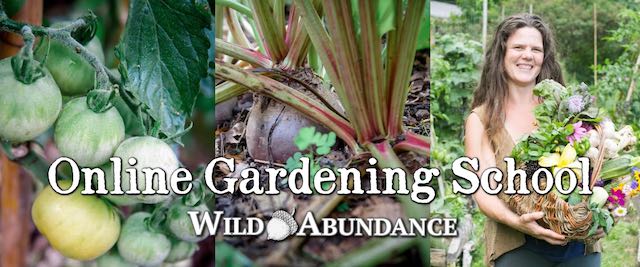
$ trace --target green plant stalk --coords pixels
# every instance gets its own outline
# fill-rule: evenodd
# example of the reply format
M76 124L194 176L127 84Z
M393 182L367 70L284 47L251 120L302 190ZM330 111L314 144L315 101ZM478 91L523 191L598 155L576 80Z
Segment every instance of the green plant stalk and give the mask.
M392 138L403 132L402 126L403 124L402 118L405 105L410 89L407 85L409 81L413 64L417 39L418 27L423 11L426 5L426 0L409 0L405 16L400 27L399 34L395 37L403 40L396 40L398 57L396 63L393 67L392 78L388 79L389 85L388 89L391 90L390 97L390 101L388 125L389 133Z
M384 87L384 81L383 68L381 58L381 41L378 35L378 31L376 23L376 7L377 1L359 1L358 4L360 12L361 37L360 44L360 50L364 68L362 68L364 82L363 87L366 99L367 114L373 114L373 125L377 134L382 136L386 136L386 126L387 110L381 97Z
M285 69L296 69L303 65L306 54L307 55L310 45L310 40L306 31L301 27L296 27L299 32L294 34L292 44L288 51L287 55L283 61L283 65Z
M381 168L401 168L406 171L408 170L394 152L387 140L377 143L367 143L365 146L378 161L378 166ZM418 204L411 199L409 195L397 195L397 197L404 210L405 215L409 218L424 218L430 214L429 205ZM430 261L430 241L427 235L424 237L417 237L417 243L423 261L427 266ZM414 183L413 176L407 172L406 178L407 180L407 184L410 185ZM397 190L397 185L394 184L394 188Z
M246 6L239 2L235 0L215 0L215 4L221 6L227 7L237 11L243 14L248 18L252 18L252 13L250 9ZM218 9L216 7L216 12L217 12ZM216 14L216 18L218 15Z
M384 72L385 78L384 77L386 91L385 89L382 95L380 101L382 101L387 105L388 113L387 123L390 116L389 103L390 95L392 90L390 89L393 82L395 69L397 64L398 57L399 27L402 23L403 7L402 1L395 0L394 5L395 5L394 12L395 10L394 21L394 30L389 31L387 34L387 42L386 47L383 48L383 54L385 57L385 62L384 64L385 68Z
M296 5L290 5L289 15L287 19L287 28L285 34L285 46L289 48L290 49L292 42L293 38L294 40L293 34L297 33L298 31L298 27L301 27L300 20L300 15L298 11L296 9Z
M273 19L273 13L269 10L271 9L268 1L256 0L250 0L249 2L253 13L255 22L258 29L258 33L262 40L267 54L270 58L276 62L282 61L286 55L286 49L284 43L283 29L278 29L276 23Z
M355 31L351 17L352 11L349 1L335 1L327 0L323 2L326 13L327 26L332 38L337 65L340 70L342 85L346 90L346 99L341 99L341 102L351 102L353 115L348 118L359 118L352 121L353 126L357 134L357 139L361 144L378 137L373 126L372 117L368 112L367 105L364 95L362 72L361 69L362 65L358 59L359 56Z
M239 46L248 48L250 47L250 43L247 38L243 31L238 19L237 13L228 8L224 8L225 17L227 21L227 23L229 30L233 37L233 39Z
M317 52L313 46L309 46L309 51L307 55L309 65L313 70L313 71L319 75L321 75L322 71L322 65L321 63Z
M290 25L286 33L286 38L285 42L288 47L288 52L283 62L284 69L295 69L304 64L304 60L310 48L310 40L307 32L301 23L300 13L296 11L296 7L295 4L290 12L290 16L288 20ZM319 12L323 12L320 8Z
M272 4L273 14L273 19L275 26L276 29L280 31L280 36L285 37L285 0L274 0L272 1L268 1Z
M263 67L268 69L273 67L274 63L269 59L260 53L261 52L251 50L246 48L240 47L232 43L216 38L215 45L216 53L227 55L237 59L245 61L255 66Z
M401 253L414 245L416 239L410 238L374 238L358 248L344 255L335 261L326 265L329 267L340 267L363 266L377 266L387 261L392 257Z
M334 52L334 46L327 32L323 26L323 24L311 0L294 0L296 6L300 12L303 23L307 31L315 49L329 77L332 82L337 93L340 99L347 99L346 94L346 90L342 84L341 77L337 70L336 56ZM352 105L347 101L341 101L348 118L355 118L352 109Z
M219 38L222 39L223 35L223 22L224 18L223 13L224 8L221 6L216 5L215 12L215 38Z
M430 155L430 144L429 138L409 131L407 131L403 134L405 139L395 144L392 148L396 151L412 151L421 155L426 156Z
M215 97L214 95L215 104L218 104L230 99L241 95L248 91L247 87L230 81L225 81L215 87Z
M250 90L265 94L297 110L306 115L310 118L326 126L345 142L355 153L360 153L361 149L354 138L355 133L349 122L344 119L330 109L302 93L270 78L239 69L229 64L216 60L215 65L215 75L220 78L234 82L245 86Z

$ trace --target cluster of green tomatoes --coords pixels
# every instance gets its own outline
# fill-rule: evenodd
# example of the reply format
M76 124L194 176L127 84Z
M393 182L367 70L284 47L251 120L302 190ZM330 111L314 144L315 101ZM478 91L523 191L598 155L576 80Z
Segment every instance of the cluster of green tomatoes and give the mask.
M54 140L61 155L72 159L81 167L99 167L106 171L105 178L108 190L113 188L113 176L109 157L121 157L126 164L128 158L137 158L136 166L124 166L122 176L125 177L124 169L135 168L138 173L137 188L144 191L145 185L141 168L162 168L169 174L179 167L179 162L172 148L162 140L149 136L126 136L124 121L116 108L112 107L98 114L88 107L86 93L94 87L95 70L72 49L53 39L43 38L42 42L35 51L35 59L44 63L43 76L28 84L18 79L10 58L0 60L0 139L13 143L19 143L34 139L52 127ZM97 259L98 266L154 266L166 262L177 262L191 257L197 249L196 243L204 239L205 235L196 235L187 212L191 210L208 211L203 199L193 202L174 195L108 195L104 197L93 195L82 195L79 189L68 195L59 195L50 186L46 186L37 196L32 207L32 218L37 228L48 240L52 246L66 257L84 261ZM105 61L100 41L95 38L83 45L100 60ZM119 206L132 206L130 215L123 221ZM122 179L122 190L129 190L129 179ZM58 185L68 188L71 183L67 180L59 180Z

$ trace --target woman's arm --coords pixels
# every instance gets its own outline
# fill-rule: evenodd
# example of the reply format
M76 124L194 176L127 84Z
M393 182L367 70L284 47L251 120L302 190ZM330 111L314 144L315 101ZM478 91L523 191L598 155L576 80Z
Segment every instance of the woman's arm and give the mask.
M501 200L497 196L488 194L480 188L473 196L480 210L488 217L496 221L509 226L519 231L530 235L536 238L545 240L549 243L558 245L566 243L564 236L547 229L540 226L536 221L544 216L544 212L537 212L525 214L519 216L515 213ZM480 174L486 169L496 165L494 154L491 144L480 119L477 114L471 113L467 119L465 125L465 155L472 158L478 158L480 163L478 174ZM491 184L494 189L496 185L496 181L491 179Z

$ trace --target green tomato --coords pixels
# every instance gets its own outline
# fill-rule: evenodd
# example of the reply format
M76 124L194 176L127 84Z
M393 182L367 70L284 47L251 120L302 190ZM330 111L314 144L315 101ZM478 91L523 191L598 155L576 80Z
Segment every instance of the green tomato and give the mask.
M173 263L185 260L189 258L196 252L198 248L197 244L178 240L171 239L171 250L164 262Z
M12 142L23 142L33 139L44 132L54 123L60 112L62 104L62 99L59 88L49 74L45 69L45 76L37 80L31 84L24 84L16 79L11 66L11 58L0 60L0 100L0 139Z
M100 167L105 173L105 184L106 188L110 193L103 196L105 198L119 206L127 206L137 204L141 202L132 197L123 195L112 195L111 193L115 188L114 182L113 167L111 163L108 163ZM96 180L94 176L94 185ZM127 191L124 188L123 191Z
M96 260L97 267L136 267L135 265L128 262L120 256L117 250L112 250L108 252L109 253L103 255Z
M58 41L47 38L43 38L42 44L38 48L35 53L37 60L43 61L47 55L45 65L52 75L55 81L58 85L63 95L83 95L93 88L96 73L94 68L72 48L66 46ZM102 46L99 39L95 37L84 46L87 50L97 57L100 62L104 62L104 55L102 50ZM60 27L63 25L54 25L54 27Z
M118 145L124 140L125 134L125 128L123 120L116 109L113 107L106 111L101 113L94 113L88 106L86 97L80 97L72 100L65 105L55 126L54 137L57 146L62 156L66 156L75 160L78 165L85 167L96 167L106 163L113 154Z
M92 260L104 254L116 244L121 229L120 219L116 211L103 200L93 195L82 195L80 187L72 193L67 195L61 195L54 191L50 186L48 186L37 195L32 208L32 216L35 226L48 240L52 247L68 258L79 260ZM58 181L60 188L65 189L70 187L71 181Z
M208 237L209 233L206 227L204 233L200 236L196 234L194 227L188 214L188 211L198 211L199 217L201 220L205 212L210 211L204 203L194 207L186 206L178 201L169 208L167 215L166 226L174 236L181 240L189 242L198 242Z
M122 142L115 151L114 156L122 159L121 182L121 187L124 192L130 190L130 177L126 170L132 168L136 168L137 182L137 189L143 192L146 188L145 176L142 170L144 168L160 168L164 170L166 174L165 180L168 190L170 190L170 176L179 166L179 162L171 147L161 140L153 137L145 136L143 137L132 137ZM128 195L110 195L109 199L115 202L130 203L142 203L153 204L171 200L172 194L164 195L160 194L146 195L142 194L136 195ZM110 191L113 189L113 175L108 173L105 177L107 182L107 186ZM153 189L158 190L158 175L153 175ZM129 163L129 158L135 158L137 162L133 167Z
M155 266L161 264L167 257L171 249L171 243L168 237L162 234L150 230L146 221L151 218L151 214L146 212L139 212L131 215L126 221L122 229L117 245L118 251L123 258L129 262L139 265L148 266Z

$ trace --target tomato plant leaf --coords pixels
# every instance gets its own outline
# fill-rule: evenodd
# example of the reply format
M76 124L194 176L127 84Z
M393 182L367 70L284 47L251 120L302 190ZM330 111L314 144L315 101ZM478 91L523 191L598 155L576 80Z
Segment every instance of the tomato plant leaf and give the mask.
M126 88L132 92L139 100L149 107L149 113L160 125L161 132L168 136L172 136L184 130L186 119L191 115L199 89L199 81L207 75L209 40L204 29L211 28L210 17L206 1L188 1L184 0L176 1L161 0L157 1L143 0L131 2L129 16L123 37L120 44L122 51L121 61L125 63L128 79Z

